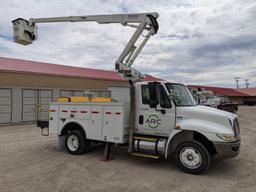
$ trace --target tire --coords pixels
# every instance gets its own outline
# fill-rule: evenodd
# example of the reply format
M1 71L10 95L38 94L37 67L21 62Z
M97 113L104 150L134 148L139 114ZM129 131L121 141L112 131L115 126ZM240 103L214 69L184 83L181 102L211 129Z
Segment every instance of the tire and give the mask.
M178 145L175 150L175 159L176 163L182 171L186 173L198 175L203 173L204 172L208 169L210 165L211 159L210 155L206 147L199 142L195 141L187 141Z
M65 142L65 148L68 153L74 155L78 155L83 154L86 150L86 138L80 131L76 130L72 130L66 135Z

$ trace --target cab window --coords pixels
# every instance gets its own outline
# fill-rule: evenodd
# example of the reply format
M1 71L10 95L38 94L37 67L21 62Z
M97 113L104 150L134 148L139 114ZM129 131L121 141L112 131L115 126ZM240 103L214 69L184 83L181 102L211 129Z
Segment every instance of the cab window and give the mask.
M159 87L160 104L160 106L163 108L170 108L172 107L171 104L170 100L163 86L161 84Z
M159 85L159 98L158 98L160 101L160 106L163 108L171 108L171 103L167 94L163 86L161 85ZM148 85L143 85L141 86L142 102L144 104L149 105L150 98L149 93L149 89Z
M142 99L142 103L145 104L149 104L150 97L149 96L149 90L148 85L142 85L141 87Z

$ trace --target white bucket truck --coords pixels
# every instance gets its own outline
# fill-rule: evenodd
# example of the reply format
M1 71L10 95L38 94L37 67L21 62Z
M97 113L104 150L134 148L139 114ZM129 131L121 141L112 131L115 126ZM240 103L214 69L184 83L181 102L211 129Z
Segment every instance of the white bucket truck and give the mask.
M115 98L115 95L123 95L112 90L113 99L123 102L113 102L107 99L97 100L85 98L70 98L65 102L54 102L50 104L50 112L49 122L38 121L38 126L42 128L48 127L49 134L55 134L59 136L65 137L65 148L68 153L76 155L82 154L90 149L92 143L97 142L101 142L106 144L104 155L105 159L109 157L110 144L113 143L118 145L127 146L128 152L132 155L158 159L161 157L166 158L173 156L176 161L178 166L185 172L193 174L200 174L209 168L211 160L214 156L225 158L235 157L239 154L240 144L239 124L237 115L205 106L197 105L187 87L181 84L177 84L163 81L153 81L151 82L141 81L142 75L130 67L150 37L157 33L158 27L157 19L158 13L141 13L137 14L103 15L89 16L62 17L30 19L29 21L22 19L17 19L13 21L15 42L26 45L31 43L37 38L36 29L36 23L56 22L65 22L69 21L73 22L94 21L104 24L107 23L121 23L122 25L136 28L135 32L122 53L116 62L116 70L126 78L128 78L131 86L123 98L121 97ZM148 31L140 45L136 48L135 44L143 31Z

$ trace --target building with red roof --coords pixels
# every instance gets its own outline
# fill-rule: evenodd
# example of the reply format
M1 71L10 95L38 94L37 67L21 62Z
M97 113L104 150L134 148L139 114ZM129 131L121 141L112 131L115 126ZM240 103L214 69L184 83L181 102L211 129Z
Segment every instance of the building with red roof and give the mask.
M64 77L77 78L81 78L99 80L111 81L120 82L127 82L127 80L123 79L117 72L113 71L95 69L87 68L76 67L61 65L39 62L15 59L0 57L0 72L2 73L21 74L31 75L44 76ZM155 81L162 80L158 78L150 75L146 75L145 77L145 81ZM2 80L0 86L5 85ZM47 85L50 86L52 85Z
M49 102L57 100L58 97L63 96L83 96L85 92L89 92L97 96L110 97L112 88L124 90L124 87L129 87L129 84L127 80L122 78L117 72L113 71L76 67L61 65L39 62L15 59L0 57L0 125L4 123L9 123L32 122L39 118L48 118L48 114ZM161 79L146 74L145 81L156 81Z

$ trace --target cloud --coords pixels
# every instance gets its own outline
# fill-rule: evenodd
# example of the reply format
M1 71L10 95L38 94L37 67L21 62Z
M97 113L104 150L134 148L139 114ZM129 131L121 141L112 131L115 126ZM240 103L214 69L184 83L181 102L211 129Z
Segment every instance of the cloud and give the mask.
M100 25L96 23L73 23L39 24L39 39L30 46L22 46L12 42L12 28L11 21L16 18L23 17L27 19L31 17L67 16L74 15L108 14L138 12L159 12L160 16L158 20L160 26L159 33L152 37L135 62L134 67L144 73L151 74L167 80L182 82L186 84L202 84L235 87L234 76L240 76L245 79L249 78L251 86L256 86L256 21L256 4L254 0L241 1L237 0L225 0L217 3L213 0L172 0L168 1L164 0L153 1L117 0L72 1L66 0L61 1L55 0L40 0L36 1L24 0L21 4L18 0L0 1L0 56L77 66L113 70L115 61L133 33L133 29L116 24L106 25Z

